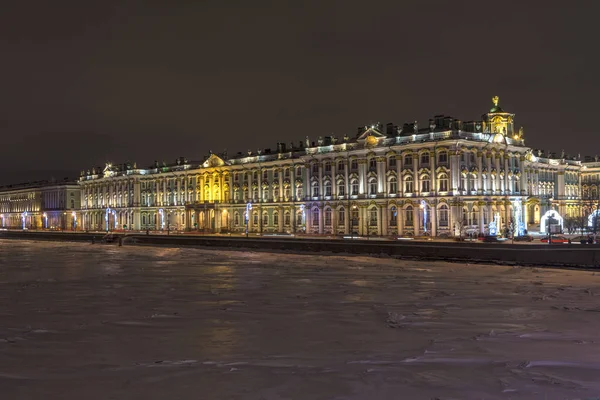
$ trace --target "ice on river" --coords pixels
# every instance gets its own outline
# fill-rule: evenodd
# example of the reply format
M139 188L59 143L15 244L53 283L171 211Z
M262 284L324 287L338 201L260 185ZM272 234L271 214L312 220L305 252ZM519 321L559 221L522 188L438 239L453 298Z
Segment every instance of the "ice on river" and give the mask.
M0 399L26 399L312 399L587 399L600 397L600 287L598 274L582 271L408 261L371 257L231 251L184 248L142 247L0 240Z

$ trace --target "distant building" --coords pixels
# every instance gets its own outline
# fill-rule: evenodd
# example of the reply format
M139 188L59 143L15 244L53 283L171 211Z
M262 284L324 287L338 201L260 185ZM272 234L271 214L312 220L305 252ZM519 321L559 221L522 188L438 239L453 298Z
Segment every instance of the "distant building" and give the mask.
M108 165L82 172L80 179L82 224L85 229L198 230L208 232L302 232L324 234L397 235L425 235L502 234L508 229L521 234L528 230L546 231L552 226L564 227L564 219L596 221L600 164L597 159L582 161L577 157L544 153L525 146L523 129L514 129L514 114L503 111L495 96L492 107L480 120L464 122L447 116L435 116L427 126L419 127L417 122L405 124L401 127L377 124L360 128L354 137L337 138L330 136L291 144L279 143L276 150L266 149L233 156L211 154L202 163L179 159L174 163L139 168L134 164Z
M0 223L2 228L9 229L35 229L80 230L81 226L77 223L80 215L80 189L76 182L59 182L40 181L20 184L8 185L0 187Z

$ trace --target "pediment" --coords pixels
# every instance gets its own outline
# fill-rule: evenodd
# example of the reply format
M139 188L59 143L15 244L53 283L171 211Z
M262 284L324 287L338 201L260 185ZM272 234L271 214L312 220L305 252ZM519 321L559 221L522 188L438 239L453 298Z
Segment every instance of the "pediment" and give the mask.
M365 130L365 131L358 136L357 140L358 142L362 142L370 140L376 140L378 141L387 137L386 135L378 131L376 128L371 127L366 129Z
M201 167L207 168L218 167L225 165L225 163L220 157L215 154L211 154L204 162Z

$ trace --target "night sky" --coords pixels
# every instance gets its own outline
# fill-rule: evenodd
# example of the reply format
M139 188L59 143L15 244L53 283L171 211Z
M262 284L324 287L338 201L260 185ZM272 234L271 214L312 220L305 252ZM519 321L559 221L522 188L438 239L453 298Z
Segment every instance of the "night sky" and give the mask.
M465 121L479 118L491 107L491 97L498 94L502 108L516 114L516 127L523 125L528 146L582 155L600 153L597 137L600 62L597 52L599 2L583 1L560 2L404 1L198 1L3 1L0 16L0 68L1 130L0 184L50 178L77 177L80 170L115 162L136 161L138 166L149 166L154 160L172 162L179 156L201 161L209 151L234 153L261 148L275 148L277 142L298 142L306 137L355 135L357 127L373 122L402 124L416 119L423 127L434 114L446 114Z

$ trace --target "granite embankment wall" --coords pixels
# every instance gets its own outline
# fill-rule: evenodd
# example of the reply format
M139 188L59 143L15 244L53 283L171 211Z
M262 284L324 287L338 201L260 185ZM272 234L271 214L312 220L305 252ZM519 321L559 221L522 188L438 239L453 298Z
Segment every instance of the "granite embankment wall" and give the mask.
M600 268L600 246L575 244L571 245L518 244L502 243L436 242L372 240L345 240L305 238L301 239L268 237L256 238L201 236L178 236L133 234L126 237L123 245L145 245L192 246L236 249L271 250L301 252L342 253L374 255L387 255L395 257L440 260L545 266L596 267ZM79 241L92 242L93 237L98 244L103 236L103 233L79 233L4 231L0 233L0 238L31 240Z

